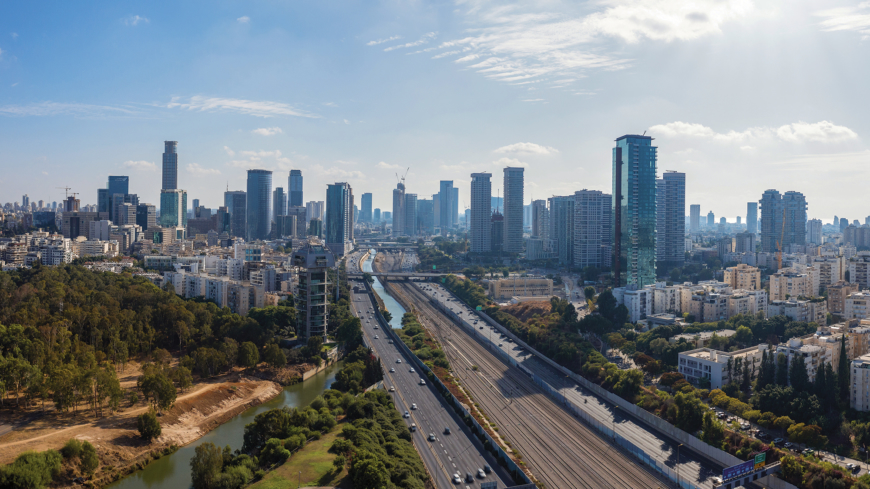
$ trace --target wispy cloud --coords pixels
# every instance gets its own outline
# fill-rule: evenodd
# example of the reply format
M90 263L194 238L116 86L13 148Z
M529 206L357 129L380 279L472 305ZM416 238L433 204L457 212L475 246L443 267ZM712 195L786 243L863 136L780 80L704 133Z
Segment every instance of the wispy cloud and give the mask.
M213 168L205 168L200 165L196 163L189 163L186 169L188 173L196 175L216 175L221 174L220 170Z
M403 37L399 35L397 35L387 38L386 38L375 40L370 41L365 44L368 46L372 46L381 44L401 39Z
M400 165L394 164L389 164L383 161L375 164L376 168L383 169L400 169L401 167Z
M14 40L18 40L16 39L20 36L16 33L14 32L10 34L13 39Z
M230 156L235 156L235 151L230 148L227 146L223 146L223 150Z
M152 171L156 170L156 163L143 160L133 161L134 160L129 160L122 163L122 165L128 168L133 169L139 170Z
M821 24L824 31L855 31L862 34L862 39L866 39L870 38L870 2L865 1L856 6L844 7L823 10L815 12L816 16L824 18Z
M814 123L798 122L777 127L762 126L749 128L742 131L736 131L732 130L724 133L718 133L711 128L700 124L677 121L650 127L649 132L660 137L683 137L703 139L726 143L744 143L752 141L777 140L792 143L814 142L827 143L835 143L858 139L857 133L845 126L840 126L828 121L822 121Z
M411 47L422 45L427 43L433 39L437 36L437 32L429 32L416 41L394 46L388 47L383 50L386 52Z
M260 128L250 131L254 134L265 136L270 136L283 133L282 129L279 127L269 127L267 128Z
M222 98L214 97L193 96L186 99L179 97L173 97L165 107L170 108L177 108L195 111L228 111L261 117L292 116L314 118L319 118L318 115L299 110L285 103L270 101L255 101L243 99Z
M495 161L493 161L493 165L505 167L529 167L528 163L526 163L514 158L503 157Z
M535 99L527 99L521 100L524 102L538 102L546 100L542 98L537 98Z
M237 18L237 22L241 23L246 24L250 23L251 18L247 16L244 16Z
M137 15L134 15L123 19L124 24L130 26L135 26L141 23L150 23L150 20L148 18Z
M292 164L291 159L287 157L279 150L253 150L235 151L225 146L224 150L231 158L237 156L244 159L233 159L226 163L227 166L238 168L249 169L255 168L273 170L289 170Z
M528 142L520 142L498 148L493 153L512 154L530 154L549 155L554 153L558 153L558 150L552 147L544 146Z
M0 114L10 116L40 116L69 115L83 117L118 116L125 115L134 115L138 112L125 107L98 105L75 103L63 103L46 101L25 105L12 105L0 106Z

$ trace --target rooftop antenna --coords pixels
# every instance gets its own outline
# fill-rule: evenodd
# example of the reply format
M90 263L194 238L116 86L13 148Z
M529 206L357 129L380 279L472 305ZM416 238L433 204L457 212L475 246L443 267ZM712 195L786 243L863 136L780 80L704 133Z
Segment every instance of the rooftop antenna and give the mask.
M645 130L642 135L643 136L645 136L646 130Z

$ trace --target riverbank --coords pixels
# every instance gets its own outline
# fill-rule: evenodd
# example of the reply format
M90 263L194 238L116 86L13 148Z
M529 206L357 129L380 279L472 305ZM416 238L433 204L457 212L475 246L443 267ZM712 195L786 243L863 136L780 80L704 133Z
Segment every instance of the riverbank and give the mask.
M179 395L173 407L160 416L162 435L151 443L141 440L136 425L136 417L149 409L142 402L100 419L88 419L82 414L77 415L63 414L52 411L20 430L12 432L0 439L0 463L10 463L18 455L27 450L41 451L60 448L71 438L90 441L96 449L101 462L91 483L92 487L101 487L145 466L151 461L173 451L178 447L192 443L230 419L252 407L262 404L277 396L283 389L276 383L233 373L194 385L187 393ZM61 483L55 487L66 487Z

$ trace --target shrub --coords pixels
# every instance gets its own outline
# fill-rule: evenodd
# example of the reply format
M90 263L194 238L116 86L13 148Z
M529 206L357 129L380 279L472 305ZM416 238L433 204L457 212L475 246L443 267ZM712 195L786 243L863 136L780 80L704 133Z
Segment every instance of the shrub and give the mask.
M82 443L78 440L74 438L68 440L60 452L64 458L76 458L80 456L82 452Z
M89 475L93 475L99 465L99 459L96 451L93 445L86 441L82 443L81 461L80 466L83 472Z
M14 488L41 489L47 487L60 472L62 460L61 454L53 449L42 452L27 451L18 456L13 463L0 469L0 487L7 488Z
M159 437L162 431L160 423L153 409L148 412L144 413L137 418L137 425L140 435L149 442L155 438Z

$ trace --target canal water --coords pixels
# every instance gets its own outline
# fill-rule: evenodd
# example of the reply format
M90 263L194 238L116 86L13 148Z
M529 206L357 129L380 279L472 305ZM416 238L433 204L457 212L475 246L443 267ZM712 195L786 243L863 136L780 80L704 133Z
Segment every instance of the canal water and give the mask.
M342 362L338 363L301 383L284 388L283 393L263 404L248 409L194 442L181 448L174 453L152 462L143 469L128 476L106 487L116 489L191 488L190 461L195 453L195 448L206 441L221 447L228 445L234 450L240 449L243 443L244 426L252 422L257 414L283 406L294 407L306 406L332 385L336 374L340 369Z
M389 295L378 278L374 276L374 282L372 286L384 303L387 310L391 313L392 317L390 324L393 329L402 329L401 320L406 311L391 295ZM367 261L363 262L363 271L373 273L372 264L376 251L372 250Z

